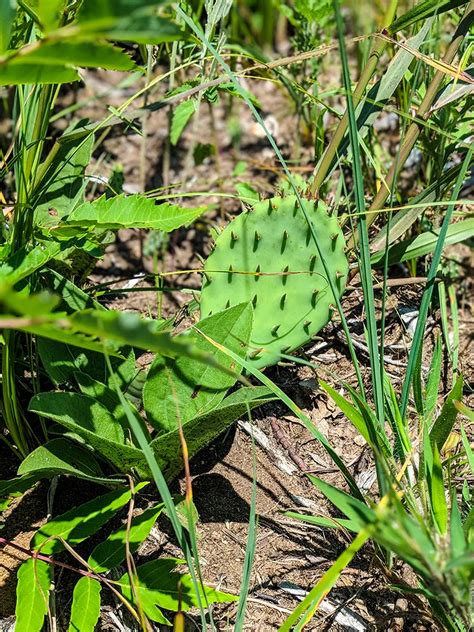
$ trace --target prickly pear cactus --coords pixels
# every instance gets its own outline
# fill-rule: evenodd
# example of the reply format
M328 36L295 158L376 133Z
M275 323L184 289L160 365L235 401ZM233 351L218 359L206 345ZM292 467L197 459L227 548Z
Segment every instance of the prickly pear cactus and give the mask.
M245 301L251 301L254 309L254 318L248 357L256 368L272 365L281 360L281 354L293 351L309 341L330 320L334 305L334 297L308 224L294 195L258 202L251 210L240 215L228 225L216 240L214 250L205 262L201 298L201 315L205 317ZM335 217L329 217L322 202L303 200L304 207L313 225L320 249L335 288L340 296L344 288L348 272L348 265L344 250L344 239Z

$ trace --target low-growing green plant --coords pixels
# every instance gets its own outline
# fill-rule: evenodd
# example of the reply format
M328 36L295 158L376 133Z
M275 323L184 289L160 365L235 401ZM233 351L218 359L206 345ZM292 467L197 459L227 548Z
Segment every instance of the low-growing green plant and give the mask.
M109 590L116 599L123 604L142 629L148 629L147 620L166 625L173 625L163 610L176 613L184 612L198 605L191 575L177 571L186 561L174 558L157 558L137 565L132 556L148 536L164 508L164 504L156 504L133 516L131 512L136 494L147 484L143 483L135 488L133 493L128 489L121 488L98 497L48 521L32 537L29 549L10 544L30 557L18 569L16 620L15 631L38 632L43 628L45 615L51 620L50 592L61 587L61 582L55 579L55 569L68 569L79 577L74 587L68 629L93 632L100 616L101 590ZM121 526L93 548L86 561L74 548L93 536L130 504L127 520ZM207 604L234 601L237 597L202 585L200 598ZM68 552L73 559L64 561L64 552Z
M419 418L413 427L401 413L394 389L387 376L385 382L386 426L380 426L374 413L352 388L346 386L352 399L346 399L326 383L320 382L326 392L367 442L373 453L379 479L380 492L384 497L384 504L377 506L375 500L361 490L363 501L311 475L310 479L344 517L312 517L291 512L291 516L313 524L367 534L380 548L384 565L383 553L388 552L405 561L416 573L419 583L417 590L429 603L433 617L447 630L470 630L473 615L470 589L473 577L472 552L474 532L472 499L470 493L457 488L455 481L472 477L472 451L468 442L464 440L464 449L460 452L454 448L451 439L457 416L456 403L462 395L462 377L458 378L440 412L436 413L442 358L442 346L438 338L426 385L422 385L419 373L414 379L413 385ZM402 579L392 573L389 580L403 590L407 587ZM304 603L308 608L316 597L315 591ZM305 615L303 606L297 614Z

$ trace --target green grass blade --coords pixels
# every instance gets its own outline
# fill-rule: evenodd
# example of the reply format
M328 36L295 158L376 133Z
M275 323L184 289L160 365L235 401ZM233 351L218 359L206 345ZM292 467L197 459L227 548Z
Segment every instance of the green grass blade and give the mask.
M251 573L255 556L256 546L257 521L256 514L257 471L256 470L256 449L254 436L252 432L251 438L252 442L252 487L250 505L248 534L243 568L239 601L234 628L234 632L241 632L244 626L246 606L250 588ZM251 416L250 409L248 406L248 419L251 424Z
M426 231L420 234L390 246L387 257L389 266L398 263L402 263L425 255L435 251L439 238L440 230L434 230ZM444 242L444 246L455 244L471 239L474 235L474 218L468 218L453 224L448 228ZM373 254L371 260L373 265L378 268L382 266L385 257L385 253L379 250Z
M377 328L370 256L370 251L365 211L364 188L357 123L352 95L351 81L343 28L343 23L340 9L339 0L334 0L333 4L336 17L336 21L340 55L342 64L344 85L347 99L347 109L349 121L349 133L353 162L354 191L360 239L360 274L362 283L367 322L369 352L372 371L372 377L373 393L377 415L380 424L383 424L384 412L383 385L377 337Z
M370 537L372 527L361 531L356 537L348 548L341 554L330 568L321 578L300 604L279 628L278 632L290 632L299 621L302 616L303 620L299 625L304 625L310 621L321 602L334 586L338 580L343 571Z
M432 297L434 282L438 269L447 233L454 209L454 203L458 197L468 169L474 150L471 146L465 157L463 164L463 168L459 174L453 192L450 203L447 208L441 229L438 237L435 251L429 272L426 287L421 301L417 323L409 355L407 368L402 390L400 409L402 417L404 417L408 408L409 394L416 362L423 340L427 316Z
M441 379L442 359L442 348L441 339L438 335L436 339L435 347L426 384L425 399L425 415L430 419L434 411L437 403L438 391Z
M462 396L463 384L463 377L459 376L447 398L438 417L431 428L430 435L430 439L431 443L436 445L439 451L441 451L451 432L457 417L458 411L454 403L455 402L460 400Z
M442 464L437 444L433 444L433 466L428 479L431 504L434 521L441 535L446 534L448 519L448 509L446 499Z
M410 26L418 22L426 19L433 15L439 15L444 12L450 11L467 3L467 0L425 0L425 1L415 5L413 8L395 20L390 26L388 30L393 34L401 30L405 30Z

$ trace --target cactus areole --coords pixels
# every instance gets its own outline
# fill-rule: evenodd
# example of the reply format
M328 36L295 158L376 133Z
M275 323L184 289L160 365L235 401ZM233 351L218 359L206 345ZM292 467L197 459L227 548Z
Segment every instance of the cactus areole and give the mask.
M241 302L251 302L254 310L253 324L248 358L257 369L272 365L281 360L282 354L288 354L308 342L330 319L335 306L335 300L326 271L338 296L343 293L348 273L348 264L344 251L344 238L336 218L328 215L325 206L321 201L303 200L305 210L312 224L317 243L295 196L273 198L255 204L251 210L240 215L229 224L216 240L215 247L204 266L201 300L201 316L206 317Z

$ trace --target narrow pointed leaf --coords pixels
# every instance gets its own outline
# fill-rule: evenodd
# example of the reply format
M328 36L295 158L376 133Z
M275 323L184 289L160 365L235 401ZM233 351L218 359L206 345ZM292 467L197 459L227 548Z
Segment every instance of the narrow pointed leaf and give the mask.
M433 445L433 465L428 479L430 495L433 516L439 532L443 535L446 533L448 517L448 511L445 492L445 488L441 460L437 445L435 442Z
M168 203L157 205L153 199L137 194L128 196L121 195L110 198L103 196L93 202L86 202L72 211L66 219L67 225L72 226L92 227L101 230L107 230L123 228L136 228L160 230L169 232L183 226L187 226L203 213L206 207L186 208Z
M136 551L140 545L148 536L159 515L163 511L164 505L161 504L143 511L140 515L135 517L132 521L130 529L125 525L120 529L111 534L106 540L95 547L88 560L88 564L94 572L99 573L106 572L120 565L126 559L126 542L128 542L130 552L132 553Z
M189 99L182 102L174 109L171 123L170 138L171 145L176 145L178 142L183 132L196 110L197 105L195 100Z
M366 504L333 486L326 483L317 477L309 475L311 481L328 499L332 504L357 526L359 531L369 524L375 522L376 518L375 513Z
M415 237L403 241L394 245L389 248L388 260L389 264L399 263L423 256L434 251L438 240L439 234L439 230L431 230L433 231L423 233ZM451 224L448 228L445 241L444 246L455 244L471 239L474 235L474 219L470 218ZM385 253L383 251L379 251L371 257L372 265L379 267L383 265Z
M18 573L17 594L15 632L40 632L43 627L44 617L48 611L49 601L49 594L52 578L52 571L50 565L43 561L31 558L20 566Z
M93 500L76 507L46 523L37 531L32 541L32 548L38 550L43 554L48 555L63 550L63 545L58 537L73 545L78 544L95 533L115 515L121 509L129 503L131 496L130 490L123 488L95 498ZM142 483L135 488L135 492L139 491L146 483Z
M76 584L73 594L73 600L71 610L71 617L68 632L94 632L98 620L100 615L100 598L101 586L100 582L95 579L88 577L82 577Z
M463 386L463 377L459 376L447 398L438 417L432 427L430 433L430 439L432 443L437 445L438 451L441 451L455 423L458 412L454 402L461 399Z
M190 575L175 572L178 566L182 564L182 560L165 558L154 560L142 565L137 568L137 580L136 587L141 604L146 614L155 620L152 616L156 607L176 612L181 609L186 611L199 604ZM205 586L200 589L201 599L205 597L208 603L225 603L238 600L236 596ZM134 602L128 574L123 574L118 583L125 597Z

